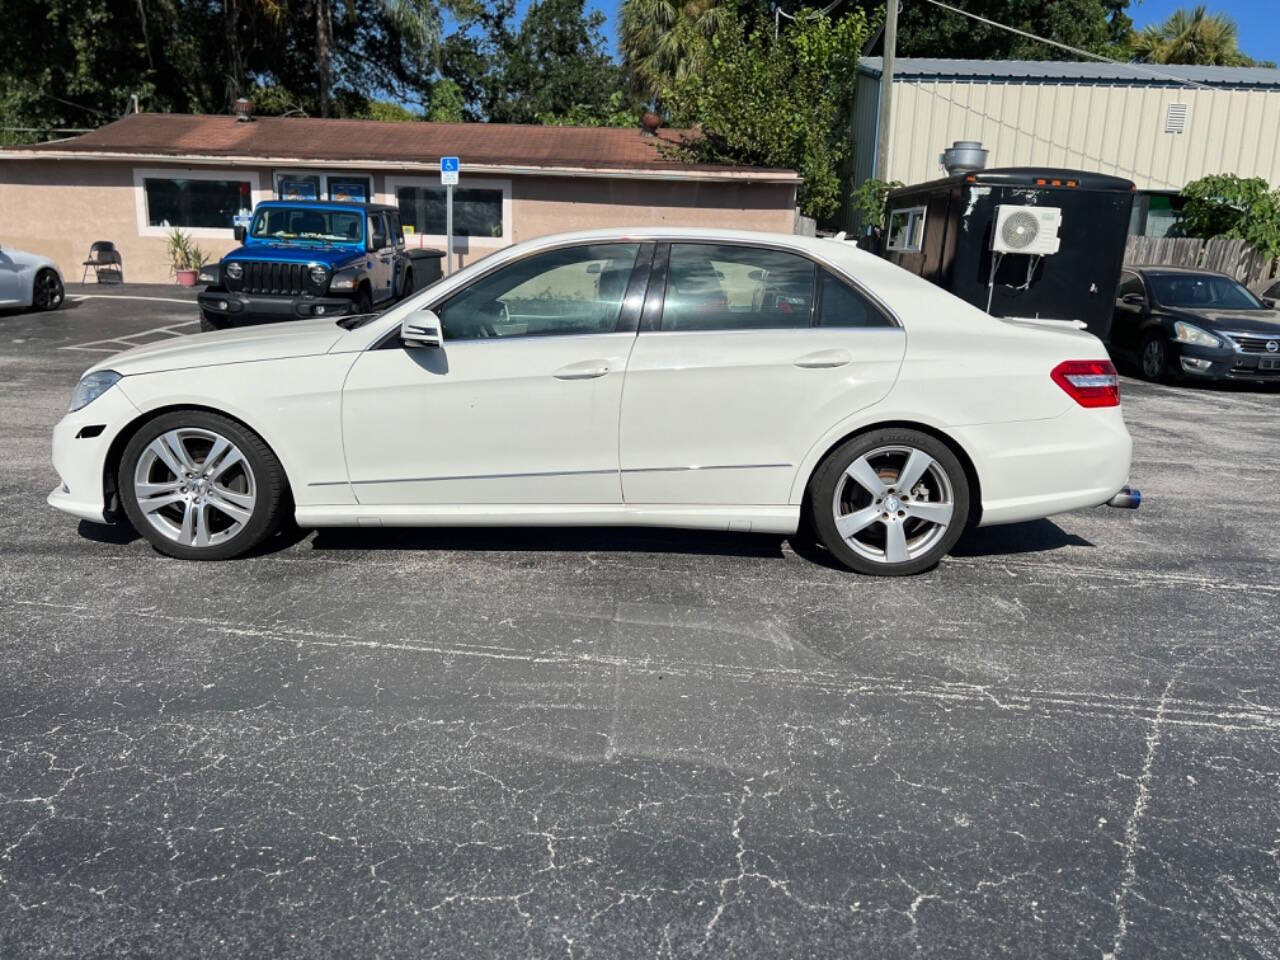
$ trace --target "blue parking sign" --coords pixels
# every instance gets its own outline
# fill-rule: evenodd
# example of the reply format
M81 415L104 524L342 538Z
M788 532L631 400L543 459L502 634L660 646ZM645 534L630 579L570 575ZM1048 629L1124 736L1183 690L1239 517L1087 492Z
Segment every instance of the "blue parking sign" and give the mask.
M441 182L445 185L453 185L458 183L460 167L459 157L455 156L447 156L440 159Z

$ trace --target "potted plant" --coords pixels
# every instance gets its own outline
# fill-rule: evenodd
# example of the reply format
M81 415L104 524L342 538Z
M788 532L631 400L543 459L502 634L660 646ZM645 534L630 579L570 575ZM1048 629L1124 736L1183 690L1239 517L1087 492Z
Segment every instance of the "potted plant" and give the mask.
M188 234L183 233L180 229L174 228L167 238L167 250L171 264L171 269L180 285L189 287L195 286L199 272L208 260L208 256Z

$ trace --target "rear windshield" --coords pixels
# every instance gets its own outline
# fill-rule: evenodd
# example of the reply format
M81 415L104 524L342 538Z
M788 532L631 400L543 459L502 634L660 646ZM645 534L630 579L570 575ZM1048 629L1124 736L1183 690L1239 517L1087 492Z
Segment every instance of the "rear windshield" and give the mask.
M1165 306L1187 308L1248 309L1264 309L1263 305L1250 291L1237 281L1226 277L1190 274L1148 274L1147 280L1155 300Z
M342 242L361 242L363 238L362 230L363 214L356 212L319 210L303 208L276 208L259 209L254 219L251 231L252 237L267 239Z

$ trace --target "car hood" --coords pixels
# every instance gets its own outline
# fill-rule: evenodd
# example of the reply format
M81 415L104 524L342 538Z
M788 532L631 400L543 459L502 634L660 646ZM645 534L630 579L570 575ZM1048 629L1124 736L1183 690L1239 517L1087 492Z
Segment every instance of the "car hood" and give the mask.
M1200 310L1178 309L1168 309L1168 313L1172 318L1186 321L1212 331L1233 331L1255 333L1264 336L1280 336L1280 311L1270 310L1230 310L1212 309Z
M125 376L243 362L270 360L327 353L345 333L330 317L233 329L173 338L141 346L115 355L94 366L91 370L111 369Z
M365 255L364 251L355 246L291 244L256 244L252 246L241 247L223 257L223 263L235 260L299 263L322 263L331 268L338 266Z

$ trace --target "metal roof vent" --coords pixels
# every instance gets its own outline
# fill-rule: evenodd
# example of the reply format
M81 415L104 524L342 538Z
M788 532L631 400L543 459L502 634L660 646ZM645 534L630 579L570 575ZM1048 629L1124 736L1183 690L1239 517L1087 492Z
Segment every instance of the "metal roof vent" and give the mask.
M1170 103L1167 108L1164 133L1169 134L1180 134L1185 133L1188 116L1188 105L1184 103Z
M234 102L234 114L238 122L249 122L253 120L253 102L241 96Z
M989 151L983 148L980 141L955 141L952 146L943 151L938 160L949 175L953 175L977 171L985 168Z

